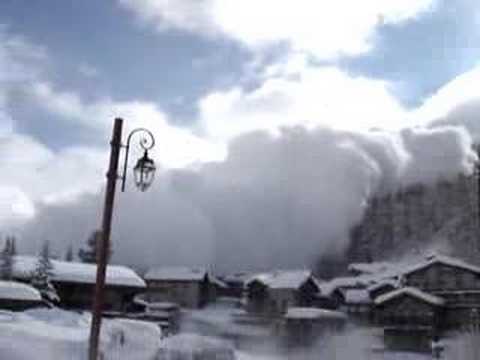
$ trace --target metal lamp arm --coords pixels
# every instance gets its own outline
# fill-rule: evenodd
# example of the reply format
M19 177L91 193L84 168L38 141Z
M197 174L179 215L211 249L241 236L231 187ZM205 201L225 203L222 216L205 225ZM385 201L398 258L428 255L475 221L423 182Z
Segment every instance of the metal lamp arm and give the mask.
M144 128L139 128L132 130L129 134L127 138L126 145L124 145L125 149L125 156L123 170L121 177L120 176L121 182L121 191L124 192L125 190L126 179L128 166L128 160L130 147L130 143L133 135L137 133L143 133L143 137L140 139L139 144L141 148L147 151L153 148L155 144L155 139L152 133L148 129Z

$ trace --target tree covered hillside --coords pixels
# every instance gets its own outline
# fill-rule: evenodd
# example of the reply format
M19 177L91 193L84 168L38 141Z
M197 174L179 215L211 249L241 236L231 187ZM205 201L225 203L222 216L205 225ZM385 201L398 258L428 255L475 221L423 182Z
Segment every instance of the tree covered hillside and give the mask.
M456 179L447 181L443 180L431 185L419 184L407 187L396 192L376 197L370 201L365 212L362 222L352 229L350 247L347 253L347 261L370 261L387 259L431 250L445 252L478 263L480 262L480 238L478 214L478 189L477 174L473 175L458 175Z

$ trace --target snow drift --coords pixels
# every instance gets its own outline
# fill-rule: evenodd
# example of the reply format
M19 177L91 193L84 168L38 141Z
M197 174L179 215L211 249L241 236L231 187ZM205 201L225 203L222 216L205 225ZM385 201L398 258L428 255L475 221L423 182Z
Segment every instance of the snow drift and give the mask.
M56 359L83 360L87 358L88 340L90 325L90 317L86 314L79 314L56 309L34 309L22 313L6 312L0 312L0 354L2 359L17 360L29 360L33 359L44 360ZM157 352L161 335L159 328L152 324L138 321L118 320L105 320L102 327L100 351L104 354L106 360L146 360L153 359Z

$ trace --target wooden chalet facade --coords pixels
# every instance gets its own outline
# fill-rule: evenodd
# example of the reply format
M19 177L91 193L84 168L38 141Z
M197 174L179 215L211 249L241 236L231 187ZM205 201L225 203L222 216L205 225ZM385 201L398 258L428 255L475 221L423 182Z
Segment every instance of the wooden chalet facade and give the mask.
M149 302L172 302L186 308L199 308L203 307L216 299L219 287L226 286L220 281L203 269L197 269L185 267L163 267L150 269L145 275L144 278L147 284L147 290L146 297Z
M284 315L280 325L278 334L283 341L283 345L285 345L289 348L294 348L298 346L313 346L323 335L328 334L337 333L343 329L347 321L347 317L344 313L337 311L315 308L290 307Z
M395 327L400 328L430 328L431 332L435 332L459 327L471 323L473 314L480 312L480 267L475 266L458 259L441 255L432 255L425 258L413 265L404 266L394 265L385 268L386 270L377 274L359 275L359 278L374 281L367 289L374 304L372 317L372 321L389 328Z
M376 313L377 321L385 326L405 327L407 329L414 326L433 330L439 328L445 309L445 300L437 296L422 291L416 288L408 287L404 287L385 294L381 295L375 299Z
M429 257L423 262L416 265L410 268L402 274L402 285L417 288L424 292L444 299L445 303L445 311L442 326L448 328L457 327L462 325L471 321L473 311L480 311L480 267L474 266L457 259L444 256L433 255Z
M299 270L301 271L276 271L269 273L264 273L253 276L246 284L246 310L251 313L268 316L274 316L286 313L289 307L308 307L314 305L319 291L319 286L317 281L309 271Z

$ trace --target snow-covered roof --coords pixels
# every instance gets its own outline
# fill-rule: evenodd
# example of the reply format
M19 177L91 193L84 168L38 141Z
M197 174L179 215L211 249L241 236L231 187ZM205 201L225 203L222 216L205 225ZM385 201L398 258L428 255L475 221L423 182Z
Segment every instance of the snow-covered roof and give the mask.
M399 285L399 281L395 279L388 279L380 281L379 282L372 285L367 288L368 293L369 292L372 292L377 290L385 286L391 286L395 288L397 288Z
M375 277L368 275L363 276L345 277L334 278L329 281L320 284L320 289L321 295L330 296L335 290L356 288L359 289L366 288L371 285L376 283L377 279Z
M221 288L228 288L229 286L223 281L217 277L211 274L209 274L209 281L214 284Z
M344 291L345 301L345 303L350 304L368 304L372 303L369 292L367 290L361 289L348 289Z
M94 284L96 280L97 265L91 264L72 262L68 262L57 260L51 260L53 267L51 280L58 282L67 282L89 284ZM124 266L108 265L106 273L106 286L114 286L137 287L142 288L146 287L145 282L131 269ZM13 265L13 274L15 278L22 279L30 279L31 273L35 270L37 262L37 258L32 256L16 256Z
M459 259L443 255L434 254L429 256L425 257L424 261L419 262L416 264L409 267L403 271L403 274L406 275L419 270L424 269L434 264L442 264L447 266L454 267L470 271L475 273L480 274L480 267L467 263Z
M375 274L389 270L391 267L393 265L387 262L373 262L371 263L351 263L348 267L349 272L354 272L362 274Z
M342 320L348 317L342 312L336 311L317 308L301 307L289 307L287 313L283 316L287 319L338 319Z
M405 287L390 292L386 294L380 296L375 299L375 305L380 305L390 301L391 300L397 298L401 296L410 296L418 299L422 301L436 306L440 306L444 305L445 301L441 298L431 294L429 294L418 289L413 287Z
M0 299L13 300L19 300L36 302L37 301L42 301L42 297L38 290L37 290L31 286L22 283L11 281L0 281Z
M209 274L205 269L199 268L193 268L182 266L177 266L173 267L160 267L149 269L146 273L144 277L147 281L149 280L166 281L201 281Z
M248 280L252 277L252 274L247 272L236 272L238 273L229 274L222 277L222 279L226 282L240 282L242 283Z
M258 281L270 288L275 289L297 289L301 287L308 279L312 279L318 287L319 286L318 282L312 275L311 271L307 270L278 270L270 272L257 274L253 276L247 281L247 285L254 281Z

